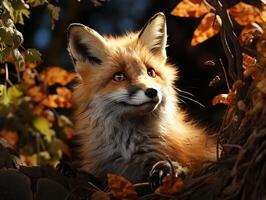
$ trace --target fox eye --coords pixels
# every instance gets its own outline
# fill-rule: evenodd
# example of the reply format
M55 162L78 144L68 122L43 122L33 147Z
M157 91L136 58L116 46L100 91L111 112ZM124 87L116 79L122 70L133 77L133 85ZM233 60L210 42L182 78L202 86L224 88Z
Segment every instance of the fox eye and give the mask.
M147 73L150 77L155 78L156 77L156 73L154 69L155 68L148 68L147 71Z
M113 76L113 80L119 82L123 81L127 79L126 75L122 72L116 72Z

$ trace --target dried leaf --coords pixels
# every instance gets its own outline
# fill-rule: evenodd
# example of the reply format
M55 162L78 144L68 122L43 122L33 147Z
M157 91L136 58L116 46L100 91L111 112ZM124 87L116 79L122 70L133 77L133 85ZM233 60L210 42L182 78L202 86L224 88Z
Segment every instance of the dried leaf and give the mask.
M102 191L97 191L93 193L90 198L92 200L110 200L110 198L108 194Z
M251 23L244 27L244 28L241 32L239 38L240 43L245 46L252 45L253 41L255 41L262 36L263 32L264 32L260 25L259 25L256 23Z
M40 102L47 97L47 95L43 88L39 86L34 86L32 87L27 90L27 94L30 96L32 101L35 102Z
M215 16L215 14L214 13L210 13L206 15L205 15L203 19L201 21L199 25L194 32L193 37L191 43L192 46L194 46L205 41L210 38L219 33L221 25L219 24L221 24L219 16Z
M115 198L120 199L124 199L133 200L138 199L138 195L132 183L125 179L124 177L112 174L108 174L108 184L112 194Z
M247 25L252 22L263 23L263 20L261 16L260 10L254 6L247 4L243 2L241 2L237 4L236 5L229 9L229 12L239 24L244 26Z
M259 67L257 65L257 59L253 57L248 55L249 54L242 53L243 57L243 68L245 69L244 72L243 71L245 77L251 76L253 79L253 80L257 79L256 80L260 79L263 75L260 71L259 73Z
M22 74L23 80L24 80L26 84L30 85L34 85L35 84L35 80L36 74L34 73L33 72L31 69L27 68L23 71L23 76Z
M75 76L74 73L71 73L67 71L60 67L55 66L53 67L48 67L41 72L40 77L41 79L45 84L50 86L55 84L57 83L62 85L66 85L67 84L71 81L74 80Z
M47 98L42 101L42 104L50 108L71 108L73 105L72 98L72 94L70 90L64 87L61 87L56 89L57 94L50 95L49 94Z
M264 93L265 96L266 94L266 77L265 77L257 83L256 87L263 93Z
M18 136L17 132L8 130L0 130L0 137L1 137L7 140L9 144L13 146L14 147L15 147L18 141Z
M183 0L172 10L171 14L175 16L184 17L193 17L198 18L207 13L210 12L210 8L203 3L204 2L198 3L196 3L196 4L189 0ZM196 1L198 2L200 1L194 0L192 1Z
M157 188L155 191L156 194L175 194L177 193L183 188L184 184L181 178L174 178L174 180L173 181L171 176L166 176L163 180L163 185Z
M212 105L214 106L218 104L220 104L231 105L233 102L235 98L235 93L231 91L227 94L220 94L214 97L212 101Z

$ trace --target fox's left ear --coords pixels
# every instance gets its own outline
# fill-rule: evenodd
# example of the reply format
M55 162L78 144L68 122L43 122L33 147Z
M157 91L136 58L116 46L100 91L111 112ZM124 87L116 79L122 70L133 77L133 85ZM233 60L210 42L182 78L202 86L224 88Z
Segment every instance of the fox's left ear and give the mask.
M162 56L162 58L166 59L166 54L167 36L167 32L165 15L161 12L159 12L152 17L141 30L138 37L138 41L142 42L142 44L146 46L150 51L156 55L161 56Z

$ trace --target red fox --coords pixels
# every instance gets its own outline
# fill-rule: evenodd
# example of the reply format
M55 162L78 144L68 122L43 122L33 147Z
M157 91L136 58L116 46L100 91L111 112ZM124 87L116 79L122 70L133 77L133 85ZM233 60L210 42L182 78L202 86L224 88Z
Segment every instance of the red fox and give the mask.
M166 48L167 44L166 19L163 13L156 13L139 32L128 33L121 37L102 36L92 29L84 25L75 23L70 25L68 32L68 49L80 81L74 89L74 97L77 107L75 122L75 131L78 139L79 149L78 169L92 174L101 179L105 179L108 172L121 175L135 183L147 180L153 165L159 161L168 159L179 163L191 171L195 170L207 161L215 159L215 146L213 141L207 138L205 129L200 128L193 122L186 119L186 114L179 108L177 91L174 85L178 74L176 66L167 62Z

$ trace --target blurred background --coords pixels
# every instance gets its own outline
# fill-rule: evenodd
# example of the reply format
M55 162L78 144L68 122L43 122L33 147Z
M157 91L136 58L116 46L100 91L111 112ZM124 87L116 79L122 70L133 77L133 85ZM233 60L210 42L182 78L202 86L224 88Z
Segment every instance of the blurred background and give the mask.
M211 128L215 128L219 127L225 107L224 105L211 106L211 101L214 96L227 91L223 80L213 87L208 86L209 82L217 75L223 78L223 72L220 66L209 66L204 63L209 60L217 62L219 58L223 57L223 52L220 45L219 36L210 39L203 43L191 48L190 44L193 32L201 20L199 19L174 17L170 14L172 10L177 4L179 0L110 0L97 7L90 1L84 0L80 2L69 0L58 0L53 2L54 5L60 6L61 10L59 19L55 24L54 30L51 29L51 22L49 14L44 8L40 7L32 9L31 18L25 20L25 25L17 28L24 34L24 47L34 47L41 51L44 63L40 66L61 66L69 70L74 71L73 67L66 48L66 31L69 24L75 22L84 24L96 30L101 34L121 35L128 31L135 31L141 29L148 19L158 12L162 12L166 15L168 32L168 45L167 52L169 57L169 61L177 65L180 72L180 77L177 83L177 87L195 95L194 99L202 103L206 107L203 107L186 99L182 105L190 114L192 118L197 119Z

